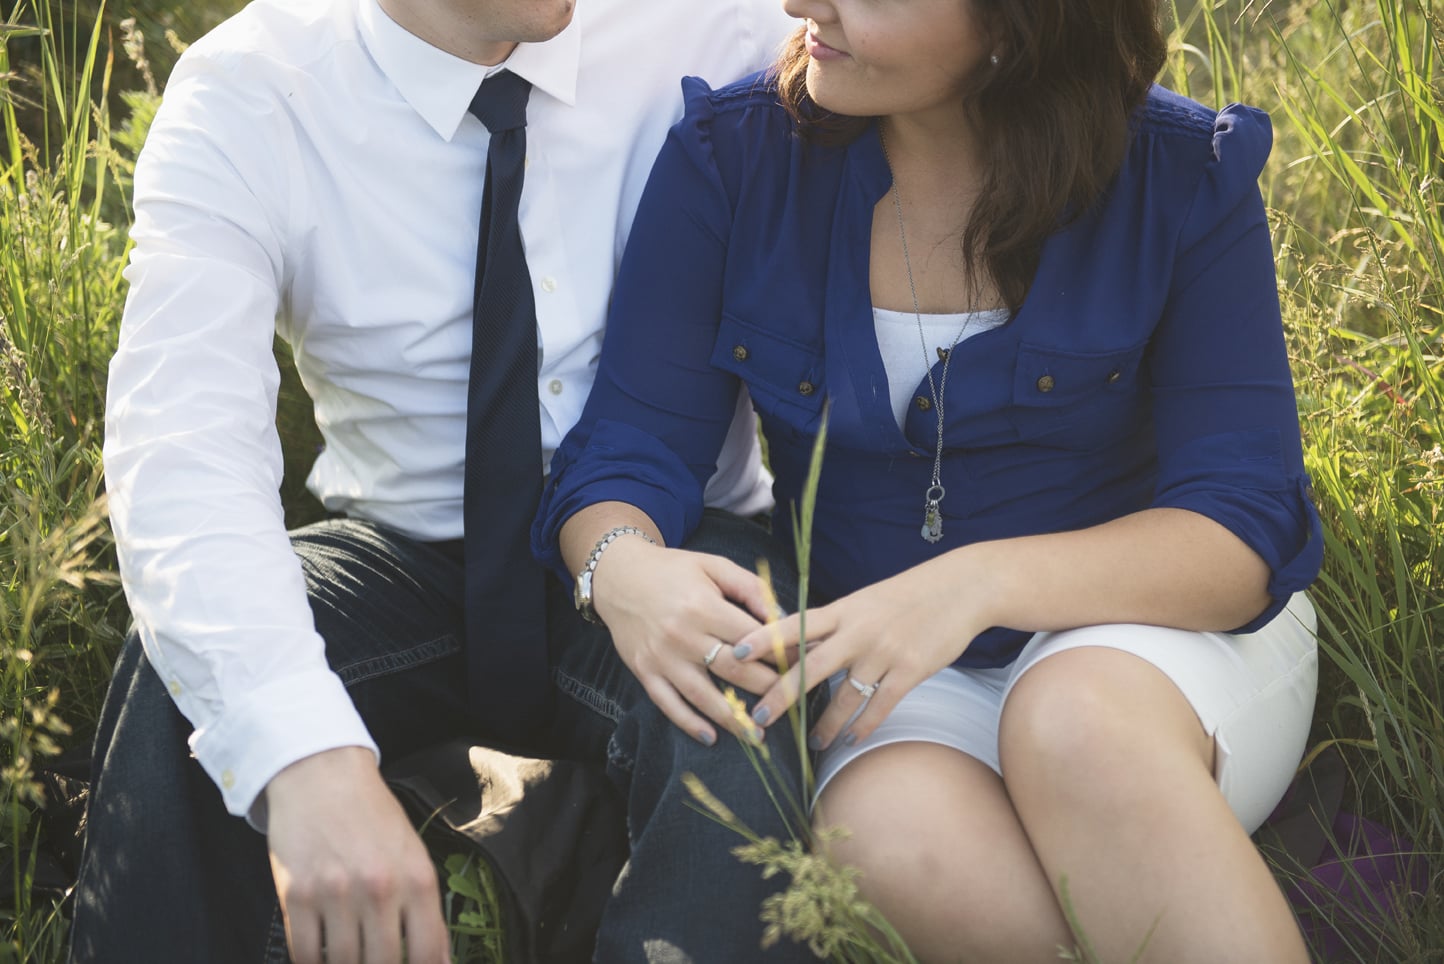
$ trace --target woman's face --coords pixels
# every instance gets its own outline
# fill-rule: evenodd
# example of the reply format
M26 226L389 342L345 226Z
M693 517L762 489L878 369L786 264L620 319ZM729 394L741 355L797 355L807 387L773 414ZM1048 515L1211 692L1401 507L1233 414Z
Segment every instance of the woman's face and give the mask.
M991 52L974 14L972 0L783 0L784 10L807 23L806 45L810 56L806 77L808 93L815 103L829 111L855 116L879 116L936 111L961 112L965 89L977 68L986 62Z

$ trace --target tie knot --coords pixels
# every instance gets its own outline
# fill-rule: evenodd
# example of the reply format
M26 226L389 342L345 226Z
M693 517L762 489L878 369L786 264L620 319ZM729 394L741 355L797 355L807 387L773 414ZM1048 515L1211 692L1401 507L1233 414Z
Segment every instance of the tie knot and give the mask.
M493 134L526 126L526 107L531 87L530 82L509 71L502 71L485 79L471 102L470 111Z

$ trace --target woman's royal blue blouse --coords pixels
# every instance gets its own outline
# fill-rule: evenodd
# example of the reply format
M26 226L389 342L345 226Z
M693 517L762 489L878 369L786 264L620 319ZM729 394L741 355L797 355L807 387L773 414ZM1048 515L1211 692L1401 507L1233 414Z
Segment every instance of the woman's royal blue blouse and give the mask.
M945 388L943 540L934 546L919 537L936 442L936 412L912 405L903 431L896 421L875 336L868 284L873 211L892 183L875 126L845 147L822 146L800 139L765 78L755 77L714 92L697 79L683 81L686 115L671 131L645 189L620 268L598 373L583 416L556 453L532 539L537 556L568 580L556 542L564 520L588 504L618 499L646 511L671 545L681 544L699 523L703 491L743 387L750 393L769 446L779 534L786 540L826 405L828 432L813 533L812 586L825 602L970 542L1083 528L1150 507L1186 508L1219 522L1257 552L1270 567L1271 606L1238 632L1257 629L1314 578L1322 558L1322 536L1302 462L1297 412L1282 330L1270 240L1257 179L1272 143L1267 115L1235 104L1218 113L1157 87L1137 113L1124 163L1102 200L1047 240L1028 298L1010 323L967 339L955 349ZM1015 657L1028 635L999 626L977 637L957 665L1002 666ZM929 395L925 379L913 390L919 401Z

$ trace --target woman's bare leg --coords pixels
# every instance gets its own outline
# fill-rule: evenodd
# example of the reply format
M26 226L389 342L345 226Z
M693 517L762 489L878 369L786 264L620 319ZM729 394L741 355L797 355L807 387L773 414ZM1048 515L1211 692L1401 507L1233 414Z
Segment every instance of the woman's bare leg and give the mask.
M931 743L895 743L867 752L847 765L826 787L815 810L815 826L845 828L851 835L831 845L833 860L862 869L859 885L865 897L881 910L922 962L976 961L997 964L1057 960L1058 948L1072 943L1056 901L995 771L955 749Z
M1130 961L1147 940L1141 960L1172 964L1236 962L1307 963L1307 954L1291 912L1260 855L1219 792L1213 777L1214 747L1185 698L1166 676L1141 658L1117 650L1087 646L1046 657L1020 678L1004 704L999 743L1006 788L1041 864L1055 887L1066 877L1068 895L1084 934L1104 961Z

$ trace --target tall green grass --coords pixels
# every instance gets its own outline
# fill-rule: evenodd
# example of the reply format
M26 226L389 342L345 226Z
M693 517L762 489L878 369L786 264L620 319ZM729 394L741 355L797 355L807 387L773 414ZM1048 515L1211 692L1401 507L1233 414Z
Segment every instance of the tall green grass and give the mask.
M1419 962L1444 960L1444 615L1444 240L1444 24L1432 0L1323 1L1270 7L1256 19L1247 13L1226 25L1240 95L1271 110L1277 130L1276 156L1265 183L1274 214L1281 297L1292 348L1309 467L1326 532L1328 554L1316 589L1325 669L1314 739L1342 747L1353 777L1347 806L1387 824L1425 853L1433 869L1425 895L1399 898L1393 915L1368 910L1353 916L1348 952L1360 961Z
M1444 24L1433 0L1226 0L1220 3L1169 0L1175 28L1165 83L1213 105L1238 100L1261 106L1274 117L1276 144L1263 182L1274 225L1280 288L1304 423L1307 461L1329 538L1324 573L1315 589L1325 663L1314 740L1341 746L1352 774L1350 807L1386 823L1431 857L1433 872L1426 894L1401 902L1402 914L1364 914L1350 940L1354 960L1420 962L1444 960L1444 655L1444 405L1444 70ZM0 911L0 960L56 961L63 956L65 919L55 901L29 893L40 791L34 769L59 751L86 745L126 615L114 577L99 463L104 377L124 295L128 175L157 97L134 53L146 50L118 24L131 14L152 25L214 23L215 11L146 1L121 10L49 0L18 0L0 25L0 434L0 864L17 897ZM298 478L315 445L301 398L284 401L283 436ZM286 492L289 519L311 513L294 481ZM152 68L159 88L171 55L162 49ZM461 923L479 941L486 921L473 915Z
M105 370L123 295L120 271L126 249L124 227L110 223L100 212L110 202L122 210L106 110L97 106L91 91L106 92L108 60L99 54L101 31L56 21L52 7L17 8L0 30L0 118L6 145L0 160L0 645L0 855L16 896L12 907L0 909L4 937L0 958L50 958L63 944L64 923L53 901L32 899L29 885L37 828L30 817L44 798L34 767L90 729L124 615L112 571L101 488L99 423ZM8 50L16 40L46 52L38 62L13 63Z

